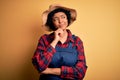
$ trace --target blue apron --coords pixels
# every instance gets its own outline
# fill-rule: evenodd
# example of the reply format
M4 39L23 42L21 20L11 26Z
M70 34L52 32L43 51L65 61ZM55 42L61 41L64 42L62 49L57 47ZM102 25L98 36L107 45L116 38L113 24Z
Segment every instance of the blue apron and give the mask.
M51 68L60 68L62 66L71 66L69 67L75 66L76 62L77 62L77 58L78 54L76 48L77 47L72 47L72 43L70 42L69 41L68 47L64 48L62 48L57 45L55 49L56 49L56 53L54 54L51 62L48 67ZM46 75L44 74L40 76L40 80L64 80L66 79L61 79L60 76L52 75Z

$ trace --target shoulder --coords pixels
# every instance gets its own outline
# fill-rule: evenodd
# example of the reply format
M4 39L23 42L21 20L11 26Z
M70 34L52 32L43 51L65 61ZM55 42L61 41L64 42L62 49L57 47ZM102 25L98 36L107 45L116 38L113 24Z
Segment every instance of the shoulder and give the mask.
M78 50L82 50L83 48L83 42L80 37L73 35L74 40L74 44L77 48Z
M76 36L77 35L72 35L72 37L76 44L77 43L82 43L83 42L80 37Z
M39 39L39 41L44 40L46 40L47 39L49 35L47 34L43 34Z
M53 35L53 33L49 33L51 34L44 34L38 39L47 39L52 37Z
M49 34L46 34L42 35L39 39L39 41L46 43L44 44L50 43L53 39L54 38L53 33Z

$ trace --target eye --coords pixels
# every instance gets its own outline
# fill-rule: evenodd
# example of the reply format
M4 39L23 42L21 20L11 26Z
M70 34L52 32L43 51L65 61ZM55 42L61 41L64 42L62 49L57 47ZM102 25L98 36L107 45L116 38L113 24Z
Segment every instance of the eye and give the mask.
M53 21L58 21L58 18L53 18Z
M65 16L61 16L62 19L67 18Z

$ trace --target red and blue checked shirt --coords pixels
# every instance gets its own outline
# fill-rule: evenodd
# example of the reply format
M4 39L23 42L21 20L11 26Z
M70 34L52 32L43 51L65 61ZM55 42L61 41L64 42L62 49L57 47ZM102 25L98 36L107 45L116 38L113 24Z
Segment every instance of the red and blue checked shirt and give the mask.
M73 35L72 34L69 29L68 31L67 29L68 35L68 37L65 43L63 44L62 45L59 41L57 45L63 48L66 48L67 47L69 42L72 42L73 43L72 46L76 46L77 48L78 56L76 65L73 67L74 66L69 67L71 66L61 66L61 73L60 77L62 78L66 78L71 79L78 78L78 80L82 80L85 75L87 67L86 65L86 61L84 53L84 50L83 43L79 37L75 36L75 39L72 38ZM55 53L56 52L55 48L54 48L49 44L53 41L54 37L54 33L52 33L48 35L47 34L43 35L39 40L38 45L36 49L33 57L32 58L32 62L36 69L40 72L44 71L49 65L52 59L52 57Z

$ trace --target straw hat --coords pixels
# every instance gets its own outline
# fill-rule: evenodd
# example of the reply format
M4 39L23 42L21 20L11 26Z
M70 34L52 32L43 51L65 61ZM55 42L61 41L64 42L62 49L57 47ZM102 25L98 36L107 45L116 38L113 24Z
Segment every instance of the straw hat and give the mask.
M52 4L54 5L50 5L48 10L44 11L42 15L42 23L43 21L42 26L44 27L48 26L46 24L48 16L49 13L58 8L62 8L66 10L70 11L71 17L70 24L74 22L76 19L77 13L75 9L68 8L60 5L61 4Z

